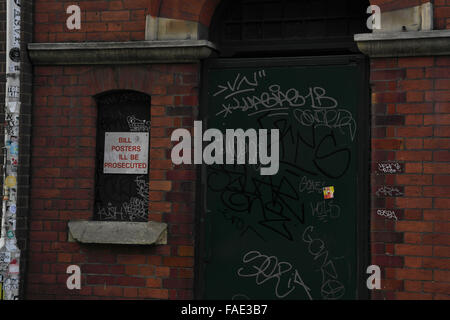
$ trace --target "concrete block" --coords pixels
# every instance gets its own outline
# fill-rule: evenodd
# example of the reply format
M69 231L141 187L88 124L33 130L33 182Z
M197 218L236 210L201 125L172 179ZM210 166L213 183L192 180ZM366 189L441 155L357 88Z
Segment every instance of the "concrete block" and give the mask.
M418 6L387 12L381 12L381 30L374 29L373 33L382 32L418 31L428 31L433 29L433 6L431 2L429 2Z
M422 14L421 19L421 31L428 31L433 30L434 26L434 22L433 20L434 16L433 3L429 2L427 3L422 4L421 13Z
M208 39L208 32L206 27L196 22L183 20L155 17L148 15L146 19L146 25L145 40L149 41L162 40L193 40Z
M403 31L404 27L408 31L419 31L421 28L421 6L417 6L408 8L387 12L381 12L381 30L374 29L374 32L396 32Z

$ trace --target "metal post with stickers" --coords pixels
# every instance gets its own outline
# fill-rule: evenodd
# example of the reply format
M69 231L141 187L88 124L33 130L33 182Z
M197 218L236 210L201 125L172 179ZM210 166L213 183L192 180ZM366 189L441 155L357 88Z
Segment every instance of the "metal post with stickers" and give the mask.
M19 154L20 86L20 51L21 29L21 15L20 0L7 0L6 57L6 76L5 115L4 138L5 138L4 151L2 218L0 245L0 300L18 300L19 292L20 251L17 245L16 233L17 191L17 173Z

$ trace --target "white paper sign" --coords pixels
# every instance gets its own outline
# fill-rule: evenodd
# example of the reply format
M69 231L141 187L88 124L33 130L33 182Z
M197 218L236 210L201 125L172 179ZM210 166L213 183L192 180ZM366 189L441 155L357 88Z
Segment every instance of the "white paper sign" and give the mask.
M104 164L104 168L103 172L106 174L148 174L148 157L149 137L149 133L137 133L123 132L121 133L106 133L105 136Z

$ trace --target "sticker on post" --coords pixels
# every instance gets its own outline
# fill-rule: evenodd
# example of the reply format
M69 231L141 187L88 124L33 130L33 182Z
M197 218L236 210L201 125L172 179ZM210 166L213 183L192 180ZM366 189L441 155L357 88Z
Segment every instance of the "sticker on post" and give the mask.
M18 264L16 259L12 260L10 265L9 266L9 273L12 274L19 274L19 264Z
M14 176L8 176L5 180L5 185L10 188L15 187L17 183L16 177Z
M16 206L13 204L9 206L8 210L13 214L17 213L16 212Z
M8 102L8 108L11 113L13 113L19 110L20 102Z
M11 253L9 252L0 252L0 264L5 263L9 263L11 260Z
M19 86L11 86L9 87L8 88L8 97L11 98L19 98L20 88Z
M16 245L14 240L9 239L5 241L5 246L7 250L13 252L11 251L16 251L17 249Z
M20 49L16 47L15 47L11 49L9 53L9 56L12 61L17 63L20 62Z
M16 142L12 142L10 145L10 154L13 155L18 155L18 143Z
M324 199L333 199L334 197L334 186L329 186L331 187L324 187L323 190L324 195Z

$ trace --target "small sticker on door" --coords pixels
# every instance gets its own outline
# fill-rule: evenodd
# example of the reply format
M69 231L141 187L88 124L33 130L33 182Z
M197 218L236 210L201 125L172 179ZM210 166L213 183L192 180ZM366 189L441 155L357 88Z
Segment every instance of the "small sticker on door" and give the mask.
M324 187L323 190L324 195L324 199L333 199L334 197L334 186L329 186L331 187Z

